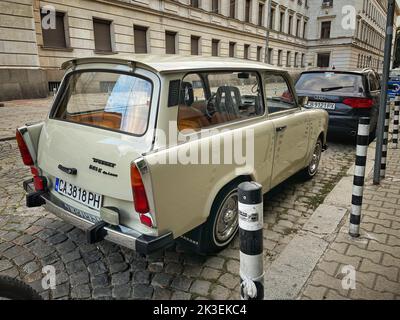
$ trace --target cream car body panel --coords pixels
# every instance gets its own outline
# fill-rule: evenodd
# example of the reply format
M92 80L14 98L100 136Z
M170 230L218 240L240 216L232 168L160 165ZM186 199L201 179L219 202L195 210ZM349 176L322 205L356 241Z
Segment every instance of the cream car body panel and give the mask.
M127 57L77 59L64 64L66 74L54 103L55 110L63 97L69 76L81 72L110 72L143 77L152 82L152 92L147 130L143 135L137 136L118 131L51 118L51 114L43 123L25 127L19 129L39 171L48 180L48 190L45 201L50 202L54 199L100 220L100 213L59 193L54 190L55 179L59 178L78 186L103 196L102 206L117 208L120 223L107 239L123 244L142 252L148 252L136 243L140 241L152 248L160 248L152 243L169 235L176 239L207 221L213 202L222 188L239 177L260 182L265 193L309 164L317 138L321 137L325 146L328 117L326 111L301 109L299 105L291 110L269 115L265 107L265 113L252 118L224 123L203 130L210 133L209 137L199 137L197 133L184 134L173 127L178 117L178 106L167 107L170 93L169 83L174 80L181 81L188 72L197 71L228 70L257 72L262 80L264 74L272 72L285 76L293 91L293 85L285 72L262 63L246 60L198 57L134 55ZM177 157L175 153L183 153L188 150L208 150L209 155L213 155L213 139L220 137L219 151L223 158L226 141L230 141L236 132L243 132L248 129L254 130L254 165L242 164L181 164L164 164ZM141 172L153 222L153 227L144 226L134 208L131 179L131 163L141 162ZM96 165L93 159L100 159L114 164L113 168ZM71 175L59 169L60 165L77 170L78 174ZM62 208L51 212L62 211L62 217L68 217L71 213ZM102 167L102 173L92 170L91 166ZM131 237L125 242L119 240L127 235ZM93 225L83 223L86 230ZM240 140L245 147L245 135ZM227 131L213 133L215 129ZM268 104L264 95L264 105ZM73 219L68 219L71 223L75 223ZM109 174L102 174L106 170Z

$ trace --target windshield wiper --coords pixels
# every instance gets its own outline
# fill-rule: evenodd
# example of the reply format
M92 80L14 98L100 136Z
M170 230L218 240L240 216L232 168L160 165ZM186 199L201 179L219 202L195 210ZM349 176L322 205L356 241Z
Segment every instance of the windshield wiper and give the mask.
M322 93L323 92L334 91L346 88L352 88L355 86L337 86L335 87L331 87L321 88Z

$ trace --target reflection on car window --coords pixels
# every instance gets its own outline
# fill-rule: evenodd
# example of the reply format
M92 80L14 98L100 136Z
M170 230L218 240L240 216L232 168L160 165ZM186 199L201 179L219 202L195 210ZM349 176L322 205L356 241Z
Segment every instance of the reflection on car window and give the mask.
M303 73L297 82L295 87L297 92L305 92L313 94L320 94L324 92L327 88L336 88L335 90L331 90L327 91L329 95L339 95L344 96L347 94L352 93L352 95L362 95L364 91L362 76L358 74L349 73L331 72L312 72L308 73Z
M135 76L108 72L83 72L74 74L69 77L65 94L59 105L54 118L104 128L112 129L139 135L145 134L147 127L152 90L152 85L150 81Z
M297 107L296 106L295 102L287 83L282 75L267 74L265 77L265 88L266 102L269 114L290 109Z
M208 72L206 73L198 73L188 74L181 83L178 112L178 124L179 130L189 129L196 130L228 122L242 120L264 114L264 109L262 103L259 80L256 73L252 72Z

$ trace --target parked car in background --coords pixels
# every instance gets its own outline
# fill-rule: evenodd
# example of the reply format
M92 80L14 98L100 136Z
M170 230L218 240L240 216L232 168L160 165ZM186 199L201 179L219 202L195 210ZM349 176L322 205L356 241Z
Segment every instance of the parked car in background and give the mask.
M258 62L226 58L137 55L126 57L102 57L77 59L64 64L66 73L49 115L42 123L22 127L17 130L17 139L24 163L32 168L33 179L24 182L28 207L45 206L49 211L85 231L89 242L93 243L105 239L128 247L145 254L164 248L178 238L200 253L211 253L221 250L230 243L238 229L238 203L237 188L239 183L252 180L262 183L264 193L299 171L307 178L312 178L317 172L322 152L326 145L328 114L323 110L305 110L296 95L293 85L287 72ZM253 138L249 156L253 157L253 164L239 164L231 160L236 146L247 143L246 132L252 132ZM177 154L185 156L187 152L196 154L196 161L183 163L176 160ZM221 150L221 162L202 158L207 154L213 158ZM213 150L215 139L221 143Z
M305 107L311 109L323 109L328 111L329 115L329 124L328 135L333 137L340 135L355 137L357 132L359 118L367 116L371 118L370 128L371 134L371 138L374 138L377 124L381 86L379 75L373 69L364 69L359 71L322 70L302 72L295 86L297 93L300 97L306 96L309 100Z

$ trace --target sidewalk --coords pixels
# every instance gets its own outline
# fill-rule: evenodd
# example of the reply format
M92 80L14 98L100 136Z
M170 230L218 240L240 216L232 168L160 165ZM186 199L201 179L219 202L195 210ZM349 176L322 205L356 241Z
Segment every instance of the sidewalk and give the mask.
M373 185L372 181L375 144L371 144L368 154L368 160L366 180L365 184L360 238L354 239L348 235L351 192L353 167L348 171L348 175L342 179L320 207L315 211L309 222L298 236L291 241L281 255L270 267L266 272L265 288L267 298L272 299L387 299L400 299L400 149L394 149L389 142L386 177L378 186ZM352 270L355 270L355 289L343 288L342 281L346 283Z
M42 121L46 116L49 111L50 105L52 101L52 97L50 97L45 99L19 100L3 102L4 107L0 107L0 141L8 140L15 138L15 131L17 126L21 126L27 123L32 123Z

